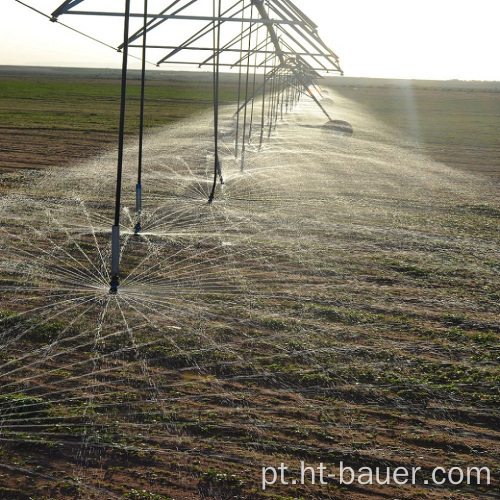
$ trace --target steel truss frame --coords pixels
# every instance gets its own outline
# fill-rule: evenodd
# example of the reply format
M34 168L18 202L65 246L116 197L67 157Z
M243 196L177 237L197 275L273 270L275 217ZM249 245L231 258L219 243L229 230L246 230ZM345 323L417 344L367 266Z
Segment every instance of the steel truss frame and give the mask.
M222 67L239 68L239 97L236 111L235 156L241 155L241 167L243 171L246 147L253 139L253 127L257 96L261 96L259 149L262 145L266 129L269 137L283 113L290 110L302 95L312 98L331 123L331 118L317 97L319 72L331 72L343 75L338 56L319 38L316 24L289 0L165 0L165 6L156 13L149 12L148 0L143 0L142 12L132 12L130 0L124 0L124 11L76 9L92 3L85 0L66 0L52 13L51 21L58 22L61 16L104 16L110 18L123 17L123 41L117 47L122 53L122 81L115 209L115 218L112 230L112 255L110 293L118 293L120 267L120 220L127 82L127 69L129 49L142 49L141 111L139 137L139 157L136 193L137 232L141 232L142 191L141 187L144 96L147 51L169 51L158 59L156 65L173 64L181 65L186 64L212 68L214 88L214 179L208 202L214 199L217 182L224 183L218 149L219 74ZM186 38L172 41L168 27L185 21L194 32ZM130 23L141 19L143 25L130 34ZM153 34L156 41L148 41ZM181 59L187 54L191 55L185 60ZM207 57L207 51L213 52Z

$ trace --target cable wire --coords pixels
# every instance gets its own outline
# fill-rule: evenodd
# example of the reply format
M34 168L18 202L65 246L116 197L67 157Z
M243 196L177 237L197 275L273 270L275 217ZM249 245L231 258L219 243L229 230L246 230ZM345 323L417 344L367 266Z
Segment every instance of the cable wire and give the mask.
M74 32L99 44L111 49L116 52L121 52L121 49L113 46L81 31L68 25L49 15L31 6L20 0L14 0L14 1L27 8L33 11L55 23ZM137 56L131 55L129 53L129 57L139 60L142 60L142 58ZM156 63L146 61L147 63L157 67Z

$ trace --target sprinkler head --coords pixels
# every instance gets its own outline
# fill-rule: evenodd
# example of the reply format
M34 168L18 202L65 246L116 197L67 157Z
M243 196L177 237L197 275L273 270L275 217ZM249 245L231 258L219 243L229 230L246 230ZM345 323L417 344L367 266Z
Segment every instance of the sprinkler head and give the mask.
M118 276L112 276L112 278L110 284L110 288L109 293L112 294L117 294L118 292L119 281Z
M323 128L330 130L340 135L348 136L353 135L354 132L351 123L341 120L331 120L323 125Z
M136 234L140 232L142 228L139 222L135 225L134 229L134 233Z

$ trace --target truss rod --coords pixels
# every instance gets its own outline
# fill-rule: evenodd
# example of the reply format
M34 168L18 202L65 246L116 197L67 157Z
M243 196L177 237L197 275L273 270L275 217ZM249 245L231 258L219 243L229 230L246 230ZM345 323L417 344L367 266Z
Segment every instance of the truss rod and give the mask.
M293 51L290 45L282 40L282 44L290 51L294 52L294 54L298 56L301 55L310 57L319 65L325 70L329 69L319 60L318 61L318 57L326 58L335 68L336 65L329 60L327 54L323 53L312 53L307 51L303 44L302 44L293 37L279 26L277 28L301 49L305 52L299 53Z
M253 54L272 54L275 52L271 51L263 51L262 52L261 47L265 45L265 40L259 44L257 44L255 48L243 54L233 65L233 66L237 66L241 64L244 60L248 58ZM258 29L254 31L258 32ZM256 65L256 60L255 63Z
M324 55L319 53L299 52L293 51L290 47L285 47L289 50L283 51L283 55L294 56L321 56ZM199 46L195 47L183 47L183 50L198 51L213 51L213 49L209 47L204 47ZM147 48L150 49L175 49L179 46L157 45L149 45L148 43ZM255 49L250 51L250 55L257 54L274 54L274 51L266 50ZM238 49L220 49L221 53L224 52L234 53L238 53L241 51ZM134 44L129 46L129 48L142 48L142 44ZM248 57L247 53L242 59ZM233 65L237 67L237 65L239 61Z
M165 14L161 15L158 14L154 15L148 15L148 17L153 17L159 19L174 19L195 21L228 22L253 22L265 24L303 25L304 23L300 21L287 20L283 19L257 19L245 18L225 17L203 16L171 15ZM70 10L65 14L113 17L123 17L124 14L119 12L82 11L74 11ZM143 14L137 13L131 13L130 18L139 18L143 17Z
M255 23L251 23L247 29L243 30L241 34L235 37L224 45L224 46L219 49L219 53L228 52L236 52L241 53L240 49L229 49L234 45L248 36L246 33L252 33L253 28L255 25ZM213 58L213 55L207 59L200 64L200 67ZM263 25L259 25L255 32L265 26Z
M182 43L181 45L177 47L158 62L160 64L165 61L191 44L207 35L215 29L216 25L214 22L210 22ZM225 15L237 6L241 2L239 0L226 10L222 15ZM240 10L239 9L238 13L243 12L244 8Z
M178 61L169 60L160 64L182 65L199 66L199 63L191 61ZM228 63L219 63L220 68L221 67L234 68L234 64ZM336 70L327 70L325 71L321 68L308 67L310 70L321 71L328 73ZM262 62L254 66L253 62L250 66L252 68L256 67L259 68L263 67L264 62ZM214 63L208 63L204 66L210 66L214 65ZM270 57L272 58L272 54Z
M309 30L305 24L306 23L298 23L290 25L293 30L297 33L316 51L321 52L321 48L318 47L318 45L322 47L329 53L327 54L323 54L323 57L327 58L332 65L334 65L338 72L342 72L338 63L338 58L324 43L319 37L316 31ZM279 15L283 14L273 5L270 7ZM292 39L292 37L289 32L285 32L286 36ZM304 32L300 30L298 26L304 29ZM299 43L294 39L295 43ZM276 26L279 28L279 25Z
M159 19L156 17L146 22L145 26L144 26L134 33L129 39L129 44L142 36L143 31L149 31L157 27L161 24L166 21L166 19L160 20L155 24L154 23ZM182 0L176 0L162 11L161 10L160 15L165 13L172 8ZM194 0L183 7L186 8L197 0ZM181 8L174 12L174 14L177 14L184 9Z
M277 4L281 2L288 6L289 9L294 12L295 17L299 17L301 19L313 30L317 30L318 26L307 16L298 8L288 0L275 0Z
M290 12L279 0L276 0L270 4L270 9L280 16L287 14L292 17L298 15L302 22L295 25L291 25L292 29L296 31L305 41L317 51L322 51L318 48L318 44L329 53L323 56L327 57L330 61L336 67L338 71L341 71L340 66L338 64L338 56L322 41L317 32L317 26L308 19L300 10L293 6L293 10L297 13ZM303 20L305 17L309 22ZM288 33L285 33L290 37L292 36ZM290 2L287 3L290 7ZM330 58L334 60L333 62Z
M53 17L57 17L80 3L84 1L85 0L66 0L60 7L55 10L52 14Z

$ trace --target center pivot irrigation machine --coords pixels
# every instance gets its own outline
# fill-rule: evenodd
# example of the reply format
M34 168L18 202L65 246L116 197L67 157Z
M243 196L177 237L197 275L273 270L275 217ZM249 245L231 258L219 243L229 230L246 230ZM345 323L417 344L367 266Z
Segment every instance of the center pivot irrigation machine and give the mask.
M117 47L123 56L117 175L114 225L112 229L112 257L110 293L117 293L120 273L120 221L127 79L127 63L131 50L138 50L142 65L138 174L136 188L136 232L141 231L141 185L144 112L144 95L146 67L151 56L158 57L156 64L196 65L200 68L211 68L213 72L214 150L213 182L208 199L209 204L213 201L218 183L223 184L223 175L218 146L219 124L219 75L223 68L236 68L239 72L239 88L238 103L235 115L235 158L241 158L241 170L244 165L246 144L250 141L254 121L258 124L260 148L265 133L270 134L278 119L295 104L302 94L312 99L329 120L324 126L343 134L353 133L349 123L332 119L321 103L321 91L316 82L322 72L342 74L338 58L319 37L315 23L289 0L169 0L124 0L124 10L116 9L117 2L106 2L106 10L102 10L104 2L92 0L66 0L49 17L52 22L61 22L59 18L71 15L116 18L123 18L123 41Z

